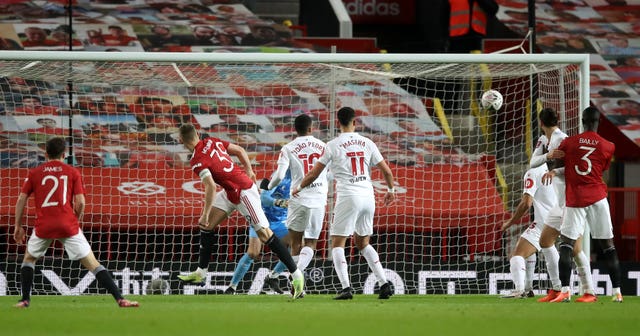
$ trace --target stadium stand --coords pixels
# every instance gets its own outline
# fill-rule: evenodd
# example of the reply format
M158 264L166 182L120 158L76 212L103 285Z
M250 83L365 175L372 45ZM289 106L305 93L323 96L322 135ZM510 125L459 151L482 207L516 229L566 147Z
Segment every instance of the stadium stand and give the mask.
M609 138L617 144L616 158L633 160L640 158L640 129L636 126L640 115L640 1L634 0L617 1L595 0L571 0L567 1L536 1L536 43L541 52L554 53L591 53L591 77L590 84L592 103L607 117L602 126ZM500 7L497 18L513 31L525 36L528 29L527 0L498 0Z
M7 76L0 78L2 137L0 176L5 183L1 193L1 221L11 222L14 198L26 168L43 162L42 140L50 136L68 134L55 126L38 126L48 118L73 113L77 121L72 134L75 144L81 144L74 152L74 163L87 173L87 184L93 186L88 194L87 232L101 242L101 258L119 260L139 258L145 249L155 248L158 253L179 258L188 239L181 235L182 224L197 221L200 195L185 192L181 181L193 179L186 163L188 155L171 135L182 122L192 122L208 133L244 145L259 165L258 176L267 176L274 168L277 151L291 136L291 116L301 112L311 113L326 130L328 105L325 92L302 96L300 88L279 84L258 88L247 84L252 78L245 78L224 90L195 87L182 91L165 88L149 90L115 86L77 88L73 105L59 95L65 88L43 81ZM73 25L68 24L67 1L50 1L40 7L29 1L16 0L0 3L0 50L22 50L180 52L325 52L333 42L306 37L296 38L289 27L256 16L238 1L207 0L178 3L156 0L102 1L76 1L73 7ZM434 245L435 251L410 253L443 260L501 253L503 241L497 228L507 216L501 196L495 187L495 157L469 155L449 145L440 126L423 131L428 137L435 158L411 153L411 161L402 156L412 148L395 148L395 134L383 134L398 181L407 187L407 198L420 191L410 211L399 205L381 209L378 218L382 233L387 229L398 242L380 246L380 254L401 258L400 247ZM640 65L639 10L634 7L603 6L606 1L594 0L537 2L539 48L545 52L594 53L591 85L593 101L623 137L620 157L637 155L640 141ZM363 117L362 131L378 133L374 127L379 110L392 111L391 106L381 107L367 95L376 89L376 82L367 87L344 87L338 96L344 104L360 100L358 114ZM163 196L150 203L149 198L130 195L126 199L106 190L105 183L136 189L158 187L128 184L132 175L139 179L163 181ZM423 101L419 112L405 108L414 105L402 88L385 83L386 87L393 87L400 100L393 108L401 107L392 117L401 134L411 132L398 124L402 118L431 120L432 108ZM500 9L496 17L517 33L526 34L526 15L522 16L524 0L499 0ZM233 242L244 225L239 218L234 217L221 228L227 250L216 255L223 260L234 260L244 249ZM341 47L339 51L378 51L371 39L360 39ZM412 180L413 175L428 173L441 176L456 176L459 180L452 184ZM134 230L165 233L161 235L145 235L145 244L128 244L126 231ZM428 245L414 240L410 245L400 243L404 233L426 231L422 239L433 239ZM448 241L452 237L469 237L467 251L453 251ZM128 76L144 76L148 69L137 63L133 68L112 69ZM155 224L179 216L179 225L157 228ZM9 250L15 249L8 232L2 232ZM484 190L482 199L468 194L469 189ZM322 256L327 255L326 246L319 249ZM224 75L223 68L214 75ZM255 76L269 76L266 71Z
M192 122L210 134L243 145L258 164L258 176L268 176L274 169L278 151L292 134L292 116L304 112L312 114L324 131L328 126L327 93L280 83L258 87L251 83L252 78L243 78L224 89L195 86L187 89L89 85L74 88L73 103L68 103L64 84L10 76L0 78L2 98L3 145L0 175L8 184L2 190L2 218L9 222L13 212L13 203L26 169L44 161L41 143L50 136L67 134L69 126L59 125L60 116L73 115L73 163L84 171L88 187L87 230L102 242L101 257L112 259L130 258L141 245L155 246L163 255L178 255L181 242L118 243L132 230L158 230L157 223L163 223L164 236L198 220L196 210L201 203L200 195L184 191L183 181L192 179L188 166L188 154L172 136L182 122ZM495 229L507 214L495 185L495 157L469 155L450 145L442 130L432 121L433 109L390 82L383 85L374 82L338 88L338 99L340 104L354 104L363 120L361 131L380 136L379 144L395 169L399 183L409 186L406 197L415 199L411 214L400 204L380 210L380 231L392 233L426 232L424 237L437 236L434 253L423 253L426 258L451 259L498 253L502 247L501 236ZM204 52L306 52L326 51L336 40L294 39L289 27L257 17L238 1L200 1L177 3L163 1L133 0L123 1L77 1L73 8L73 25L68 24L66 1L52 1L41 7L29 1L11 1L0 5L0 36L5 40L4 49L77 51ZM247 228L235 217L223 225L221 238L230 249L219 258L233 260L243 248L234 248L237 230ZM153 71L142 64L123 65L97 75L107 78L146 76ZM378 51L371 39L353 39L347 45L338 44L339 50L367 52ZM459 181L440 183L436 181L413 181L412 176L426 173L442 176L457 176ZM451 236L470 236L468 250L455 251L446 243ZM415 137L422 139L413 145L426 148L398 147L399 138ZM164 189L160 192L156 187L131 184L131 178L158 182ZM487 192L481 199L465 192L470 185ZM380 247L390 255L402 245L398 243ZM211 73L212 78L222 78L227 75L223 66ZM377 128L383 117L395 131ZM4 232L11 250L15 248L9 234ZM129 193L127 189L145 189L145 193ZM173 227L166 219L180 217ZM270 70L264 70L255 76L269 76ZM148 195L161 194L151 203ZM412 119L420 122L409 128ZM181 70L189 76L188 66ZM119 191L107 186L121 186Z

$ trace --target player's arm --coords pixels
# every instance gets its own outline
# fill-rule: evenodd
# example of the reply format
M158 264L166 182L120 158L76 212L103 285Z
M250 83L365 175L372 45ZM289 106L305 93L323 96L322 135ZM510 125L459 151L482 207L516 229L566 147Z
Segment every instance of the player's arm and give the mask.
M237 157L244 168L249 178L256 182L256 176L252 168L251 162L246 151L241 146L233 144L229 144L227 148L227 152L231 155L233 155Z
M391 203L395 200L395 196L394 179L392 172L386 161L382 160L376 166L382 173L388 188L387 192L384 199L384 204L387 205Z
M270 184L269 182L268 189L270 190L274 188L283 180L286 175L286 173L289 168L289 154L287 148L283 147L279 154L277 162L277 170L272 174Z
M81 221L83 216L86 204L86 202L84 194L76 194L78 195L74 195L74 201L73 206L74 212L79 222L80 221Z
M284 178L288 169L288 165L278 164L278 169L274 172L268 185L268 189L270 190L276 187Z
M549 152L545 152L545 146L541 145L536 147L534 151L530 160L529 168L535 168L540 166L544 164L550 159L549 154L553 154L553 150Z
M297 195L300 191L302 189L306 187L315 181L326 167L322 162L316 161L313 167L304 177L298 186L294 187L292 191L292 195Z
M26 235L24 228L22 226L22 221L24 214L25 208L27 203L28 195L25 193L20 193L15 207L15 220L14 235L14 239L16 243L21 244L24 242Z
M205 200L201 216L198 223L201 228L206 228L208 225L208 219L212 208L216 193L216 185L208 169L204 169L201 173L201 180L205 190Z
M506 221L502 224L501 230L504 231L515 223L519 221L530 208L533 204L534 199L530 194L524 193L511 218Z

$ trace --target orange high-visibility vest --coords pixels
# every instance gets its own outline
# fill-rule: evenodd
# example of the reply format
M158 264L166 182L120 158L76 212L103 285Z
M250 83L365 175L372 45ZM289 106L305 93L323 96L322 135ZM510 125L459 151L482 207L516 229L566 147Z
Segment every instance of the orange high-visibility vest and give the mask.
M485 12L475 1L472 8L471 8L468 0L449 0L450 6L450 18L449 35L452 37L461 36L469 33L470 29L482 35L486 34L487 17Z

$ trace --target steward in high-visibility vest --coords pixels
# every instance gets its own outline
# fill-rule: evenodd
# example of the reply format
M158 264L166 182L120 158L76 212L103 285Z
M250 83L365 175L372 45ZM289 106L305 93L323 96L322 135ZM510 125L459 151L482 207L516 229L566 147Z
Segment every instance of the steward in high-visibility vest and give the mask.
M452 37L462 36L468 34L471 30L481 35L486 35L487 19L487 14L479 4L474 0L449 0L450 6L450 13L449 36Z

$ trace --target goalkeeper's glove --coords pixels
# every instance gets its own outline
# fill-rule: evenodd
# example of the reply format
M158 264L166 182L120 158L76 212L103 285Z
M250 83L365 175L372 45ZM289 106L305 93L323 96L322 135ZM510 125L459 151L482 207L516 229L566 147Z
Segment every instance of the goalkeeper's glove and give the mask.
M289 207L288 206L288 200L286 199L275 199L274 201L274 205L278 207L285 208Z
M259 188L263 190L268 190L268 188L270 181L269 179L263 178L261 182Z

